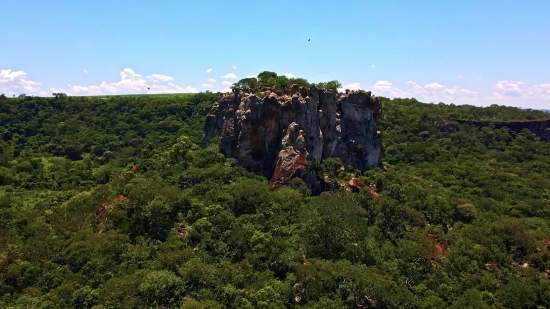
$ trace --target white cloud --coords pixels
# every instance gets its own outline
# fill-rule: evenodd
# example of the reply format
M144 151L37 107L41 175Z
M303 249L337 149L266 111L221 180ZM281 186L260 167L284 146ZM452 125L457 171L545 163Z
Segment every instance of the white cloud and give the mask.
M387 81L378 81L371 87L374 94L377 95L388 95L394 97L407 97L406 93L402 90L394 86L391 82ZM416 86L416 83L412 82L413 81L408 81L407 84Z
M215 82L217 81L213 78L208 78L207 81L211 82Z
M89 72L85 69L82 69L84 73L88 74L87 73Z
M210 68L206 70L206 73L209 73L213 70Z
M246 78L257 78L257 76L252 76L248 75L250 76L246 76Z
M485 98L491 100L508 99L523 99L546 100L550 100L550 83L534 85L530 85L522 81L516 81L502 80L497 82L493 88L495 89L491 96Z
M223 89L219 92L225 93L228 92L232 92L232 89L229 87L227 87Z
M172 77L160 74L153 74L145 78L140 74L135 73L131 68L125 68L120 74L120 80L117 82L105 82L105 81L98 85L83 86L79 85L68 85L67 89L50 88L53 92L63 92L69 95L94 95L117 94L151 93L197 93L198 89L188 86L184 88L171 82L174 80ZM151 85L147 84L147 79L148 80L154 83Z
M479 92L461 88L457 86L453 86L452 88L447 88L443 90L443 93L446 94L455 96L456 95L463 96L463 97L472 99L477 98Z
M375 68L375 65L372 65L371 68Z
M288 78L293 78L294 76L294 74L290 73L289 73L282 74Z
M211 84L203 83L202 86L208 88L210 88L214 86Z
M340 92L345 92L346 89L353 90L358 90L362 89L360 85L360 83L356 82L355 83L351 83L343 86L341 88L337 89Z
M174 78L170 76L159 74L153 74L151 75L146 77L147 79L148 80L152 82L173 82L174 80Z
M425 88L435 90L445 88L445 87L437 83L433 82L433 83L426 84L425 87Z
M195 88L190 86L186 86L188 87L185 87L183 93L196 93L200 92Z
M0 93L3 93L8 96L23 94L29 95L33 95L44 96L48 94L40 88L41 83L32 81L27 79L27 74L23 71L13 71L9 69L0 70Z
M222 85L231 85L232 83L228 81L222 81Z
M237 69L237 67L236 66L232 66L233 69Z
M236 75L232 73L229 73L225 75L220 76L222 77L220 78L229 79L236 79L237 77Z
M404 98L416 98L421 101L426 102L455 102L455 100L464 101L470 101L479 97L478 96L479 92L461 88L457 86L447 87L438 83L434 82L422 86L415 82L409 80L406 84L411 88L407 89L401 89L395 86L391 83L387 81L377 81L372 87L373 92L377 95Z

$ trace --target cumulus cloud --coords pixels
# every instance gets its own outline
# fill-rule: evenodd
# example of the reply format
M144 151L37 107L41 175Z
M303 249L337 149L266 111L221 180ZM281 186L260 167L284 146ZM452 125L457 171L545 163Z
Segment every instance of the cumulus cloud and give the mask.
M213 70L210 68L206 70L206 73L209 73Z
M360 83L356 82L357 83L352 83L345 85L338 89L339 92L343 92L348 89L351 90L358 90L362 89Z
M550 100L550 83L540 84L534 85L530 85L522 81L516 81L502 80L497 82L494 86L494 91L491 96L485 98L491 100L510 99L521 99Z
M215 82L217 81L213 78L208 78L207 81L211 82Z
M401 89L386 81L383 81L384 86L382 87L379 81L373 86L373 90L378 92L381 95L388 95L392 97L399 97L403 98L408 97L413 97L425 102L455 102L456 100L461 101L470 101L478 98L479 92L462 88L457 86L447 87L438 83L434 82L426 84L423 86L413 81L408 81L407 85L411 88L407 89Z
M257 78L257 76L252 76L248 75L248 76L245 77L247 78Z
M153 74L146 77L148 81L155 82L153 83L160 82L173 82L174 80L174 78L170 76L159 74Z
M232 66L233 69L237 69L237 67L236 66Z
M386 95L392 97L409 97L406 92L399 88L394 86L391 82L387 81L377 81L371 88L373 92L377 95ZM410 85L415 85L417 84L411 81L408 81L407 84Z
M21 94L43 96L47 95L47 93L41 89L41 83L26 79L28 74L23 71L13 71L10 69L0 70L0 93L3 93L8 96L16 95Z
M89 72L85 69L82 69L84 73L88 74L87 73Z
M435 91L436 90L445 88L445 87L439 84L434 82L435 83L430 83L425 85L425 88L430 89Z
M202 86L206 88L210 88L214 86L211 84L203 83Z
M293 78L294 76L294 74L290 73L289 73L282 74L288 78Z
M236 75L232 73L228 73L228 74L220 76L222 77L220 78L227 79L236 79L237 77Z
M136 73L131 68L125 68L120 74L120 80L117 82L105 82L105 81L98 85L83 86L79 85L68 85L67 89L50 88L54 92L63 92L69 95L96 95L119 94L150 93L197 93L198 90L190 86L182 87L173 83L174 79L173 77L160 74L153 74L146 77ZM147 80L153 83L152 84L148 84Z
M231 85L232 83L228 81L222 81L222 85Z

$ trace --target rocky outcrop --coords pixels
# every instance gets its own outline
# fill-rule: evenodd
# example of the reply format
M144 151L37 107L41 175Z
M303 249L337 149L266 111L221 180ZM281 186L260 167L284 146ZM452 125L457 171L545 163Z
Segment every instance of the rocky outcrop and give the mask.
M102 233L104 229L100 226L106 219L106 215L113 209L113 205L117 202L122 201L130 202L130 199L122 194L119 194L118 196L109 201L110 202L100 204L96 209L96 222L98 226L96 230L95 229L95 233Z
M338 157L345 164L362 171L381 165L382 148L378 125L381 111L381 105L378 99L369 92L359 91L349 91L338 93L312 87L308 89L294 85L289 93L279 96L273 91L262 98L250 92L237 89L230 93L221 94L219 102L215 104L207 118L202 143L203 148L208 146L212 138L219 137L222 150L225 156L237 159L238 163L251 171L271 179L272 186L276 188L281 186L293 177L299 176L318 191L324 191L327 184L321 179L314 180L305 170L306 161L316 158L323 160L330 157Z
M354 178L356 177L350 179L349 184L353 191L354 190L355 192L359 192L360 189L363 188L367 189L374 197L379 198L379 194L371 187L365 184L358 178Z

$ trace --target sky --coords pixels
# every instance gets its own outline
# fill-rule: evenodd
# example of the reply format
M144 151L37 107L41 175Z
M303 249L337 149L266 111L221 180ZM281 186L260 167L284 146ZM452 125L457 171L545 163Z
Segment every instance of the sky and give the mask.
M497 1L461 0L416 0L369 1L281 0L276 1L222 0L185 1L181 0L101 0L85 1L63 0L0 0L2 15L0 22L0 92L10 96L22 94L50 96L52 92L62 92L73 95L226 91L228 86L242 78L253 76L266 70L289 76L302 77L311 82L338 80L348 89L366 89L376 95L390 97L413 97L425 103L438 102L484 106L494 104L538 109L550 107L550 0L501 0Z

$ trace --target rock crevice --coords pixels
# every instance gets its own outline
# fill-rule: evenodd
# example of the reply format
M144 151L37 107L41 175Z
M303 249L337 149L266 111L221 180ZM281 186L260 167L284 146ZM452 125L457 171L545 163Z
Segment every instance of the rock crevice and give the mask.
M316 158L322 160L332 157L338 157L345 164L362 171L381 165L382 151L379 124L381 109L380 101L368 91L348 91L341 93L319 89L314 86L308 88L293 86L290 93L278 96L274 91L262 98L249 91L234 89L232 93L221 94L219 102L214 105L207 118L201 146L206 148L213 137L220 137L221 149L225 156L235 158L239 164L251 171L271 179L272 185L283 184L297 173L304 179L311 179L311 175L304 172L306 161Z

